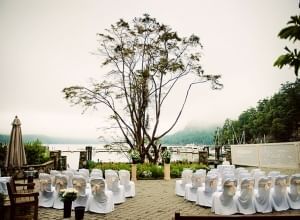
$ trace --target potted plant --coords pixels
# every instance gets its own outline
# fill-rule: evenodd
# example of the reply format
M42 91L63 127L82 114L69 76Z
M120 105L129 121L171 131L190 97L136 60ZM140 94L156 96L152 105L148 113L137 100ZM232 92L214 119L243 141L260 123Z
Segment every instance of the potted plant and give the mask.
M135 149L131 149L133 150L130 150L130 156L132 160L132 163L135 164L139 163L140 161L141 160L139 151Z
M165 149L161 154L163 165L164 163L164 179L166 180L170 180L170 167L171 153L169 149Z
M68 188L70 189L64 189L60 190L59 195L60 198L63 203L64 201L64 218L70 218L71 214L71 209L72 203L77 197L78 191L73 188Z
M163 163L169 164L171 159L171 151L169 149L165 149L161 154L162 159Z

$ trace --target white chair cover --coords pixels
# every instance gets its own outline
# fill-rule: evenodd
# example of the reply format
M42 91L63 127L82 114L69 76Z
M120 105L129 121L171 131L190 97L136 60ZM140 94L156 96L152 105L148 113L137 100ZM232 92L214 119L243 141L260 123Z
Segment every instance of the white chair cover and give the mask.
M185 195L184 197L186 200L196 202L197 198L197 189L202 186L205 180L205 176L206 172L204 169L204 172L200 171L193 173L191 179L192 183L189 183L185 185Z
M69 170L64 170L63 172L62 170L62 174L66 175L68 178L68 188L72 188L73 186L72 182L73 176L74 175L73 171Z
M280 171L271 171L268 173L268 177L270 177L272 182L272 186L270 187L274 187L275 180L275 176L276 177L280 175Z
M113 196L114 204L119 204L125 202L125 191L124 186L120 185L119 177L115 171L111 172L109 172L105 173L105 178L106 176L105 182L106 180L108 190L112 191L113 192Z
M218 177L216 174L209 174L211 175L207 175L205 179L205 184L203 187L199 187L197 190L196 203L197 204L201 206L210 207L212 206L212 203L213 193L217 191Z
M11 178L12 177L1 177L0 175L0 193L5 194L3 195L8 195L7 186L7 182L9 182Z
M73 177L72 184L74 189L78 192L76 200L73 201L72 206L73 210L76 207L81 206L86 207L86 212L87 210L87 202L88 200L89 194L90 193L86 192L87 184L86 178L80 175L76 175Z
M55 176L59 174L61 174L61 172L56 170L50 170L51 181L53 186L55 186Z
M189 183L191 183L191 179L193 172L191 169L185 169L182 171L181 178L180 180L176 180L175 191L176 195L181 196L185 196L185 185Z
M55 197L54 201L53 208L58 209L63 209L64 205L62 201L60 200L59 195L59 191L67 188L68 181L68 177L67 176L62 174L59 174L55 176Z
M275 176L274 186L271 190L271 195L270 197L272 206L275 211L279 211L288 210L289 208L287 196L287 190L288 176L286 175L280 175L276 177Z
M270 185L271 179L266 177L260 177L258 180L258 188L259 189L255 190L255 194L254 198L255 206L257 212L266 213L272 212L272 208L270 200Z
M299 173L291 176L290 181L290 188L288 192L288 202L291 209L300 209L300 173Z
M216 214L221 215L231 215L239 212L238 211L237 206L234 198L236 191L237 184L237 180L233 178L228 178L224 181L223 188L223 192L215 192L213 195L212 202L212 206L211 210Z
M258 180L262 177L266 177L265 172L266 171L256 171L255 173L254 171L253 177L255 181L255 189L259 188L258 187ZM271 186L271 178L269 178L269 184L268 182L270 188Z
M256 213L255 205L254 200L254 179L251 177L244 177L246 178L242 178L240 185L240 191L237 193L237 197L236 201L239 212L239 213L246 214L252 214Z
M90 179L91 187L91 195L89 196L88 203L88 211L94 212L97 213L109 213L113 211L114 209L113 194L111 191L104 189L106 188L104 179L100 177L94 177Z
M89 179L89 175L90 177L89 170L88 169L82 168L78 170L79 173L85 177L88 182Z
M92 170L90 174L90 177L95 176L104 178L103 177L103 173L101 169L95 169L97 168L93 169Z
M120 170L119 172L120 184L124 186L125 192L125 197L134 197L135 195L135 183L132 181L130 181L130 172L127 170Z
M39 183L40 187L39 198L38 202L40 207L53 207L54 202L55 198L55 190L52 184L51 176L49 174L45 173L40 173L39 176Z
M238 182L238 188L237 189L238 191L241 190L241 183L242 179L247 178L253 178L253 182L255 185L255 182L253 177L251 177L251 174L247 172L243 172L239 174L237 178ZM254 185L253 186L254 188Z

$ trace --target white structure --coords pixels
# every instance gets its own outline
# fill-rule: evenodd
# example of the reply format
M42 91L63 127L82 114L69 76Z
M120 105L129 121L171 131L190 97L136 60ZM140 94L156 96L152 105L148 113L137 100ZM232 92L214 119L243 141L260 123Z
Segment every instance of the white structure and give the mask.
M285 142L286 143L253 144L235 145L231 145L231 150L232 164L239 165L255 166L260 167L281 168L300 169L300 142Z

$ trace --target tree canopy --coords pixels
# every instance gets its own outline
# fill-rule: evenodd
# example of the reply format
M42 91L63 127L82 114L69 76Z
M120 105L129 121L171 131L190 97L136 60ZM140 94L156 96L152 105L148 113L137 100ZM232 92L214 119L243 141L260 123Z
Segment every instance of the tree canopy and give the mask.
M278 57L274 64L274 66L276 66L280 68L280 70L283 66L287 65L294 68L294 72L297 78L298 74L300 65L300 50L295 49L291 51L287 46L284 48L287 53L282 55ZM288 26L284 28L279 32L278 36L282 39L294 40L293 41L293 42L298 41L300 40L300 16L296 15L297 16L291 16L291 20L287 22Z
M270 98L266 98L258 102L257 106L248 109L239 115L238 120L233 120L227 119L222 128L216 131L215 138L218 136L218 144L224 145L225 144L232 144L243 143L243 139L247 143L274 142L293 141L300 140L300 85L300 81L299 79L292 83L289 82L282 85L280 91L275 94Z
M159 140L167 134L175 126L181 115L192 87L197 84L207 82L211 82L212 88L217 90L223 86L218 82L220 75L205 75L200 63L201 53L202 46L199 37L193 34L188 37L181 37L168 26L160 23L155 19L146 14L142 17L133 19L131 24L121 19L117 23L112 25L103 33L98 34L99 47L97 52L105 59L101 64L109 69L100 80L94 82L88 86L72 86L64 89L65 98L72 103L82 105L86 108L92 107L96 108L99 104L108 108L111 112L110 119L115 124L109 128L117 127L121 135L118 140L127 144L132 149L137 150L140 154L142 162L147 158L151 162L157 162L160 148ZM178 106L174 106L170 111L178 113L171 123L170 126L161 132L160 126L162 110L165 106L166 101L178 83L183 80L190 82L183 92L185 93L183 100L178 100ZM118 135L114 131L113 135Z

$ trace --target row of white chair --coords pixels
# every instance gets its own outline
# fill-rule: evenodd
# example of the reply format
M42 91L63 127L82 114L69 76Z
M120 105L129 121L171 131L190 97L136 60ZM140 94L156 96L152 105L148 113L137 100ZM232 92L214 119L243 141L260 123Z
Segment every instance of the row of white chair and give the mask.
M175 191L176 195L182 196L186 199L190 201L196 202L197 205L211 207L213 212L217 214L233 214L237 213L248 214L252 214L256 212L260 212L265 213L273 210L280 211L290 209L300 209L300 174L294 174L289 179L287 175L280 175L280 172L276 171L269 172L267 177L264 172L258 169L253 170L250 172L243 168L239 168L235 169L232 165L225 165L208 172L206 176L206 170L198 170L195 172L189 169L185 169L182 173L182 178L176 181Z
M86 207L86 211L89 211L99 213L107 213L114 210L114 204L119 204L125 202L126 197L135 197L135 186L134 182L130 181L130 175L129 171L125 170L116 171L110 170L105 171L105 180L100 173L94 173L90 175L85 171L79 171L77 172L69 171L67 172L51 171L51 174L41 173L39 177L40 183L40 187L39 206L46 207L52 207L58 209L62 209L64 204L60 201L59 194L60 190L69 188L73 188L78 191L78 195L76 199L72 204L73 208L80 206Z

